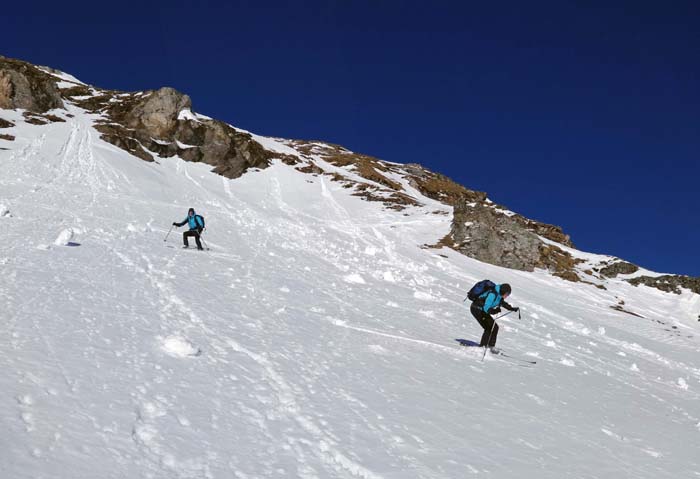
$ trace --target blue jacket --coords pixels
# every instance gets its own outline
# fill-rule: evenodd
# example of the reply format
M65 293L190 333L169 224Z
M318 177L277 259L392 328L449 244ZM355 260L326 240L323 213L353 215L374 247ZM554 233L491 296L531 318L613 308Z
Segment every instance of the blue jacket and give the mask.
M504 301L501 295L500 291L501 285L497 285L493 291L488 291L482 294L479 298L484 300L482 308L483 311L488 313L491 308L499 307L503 302L507 309L511 309L510 305Z
M191 216L188 215L183 221L177 224L178 226L182 226L186 223L188 223L190 230L204 229L204 225L201 216L195 213Z

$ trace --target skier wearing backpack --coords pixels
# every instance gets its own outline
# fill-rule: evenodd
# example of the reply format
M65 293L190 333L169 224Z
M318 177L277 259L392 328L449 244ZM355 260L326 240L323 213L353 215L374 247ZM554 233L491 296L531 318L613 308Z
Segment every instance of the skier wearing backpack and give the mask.
M488 280L476 284L469 293L468 297L473 301L470 309L471 313L484 330L480 343L480 347L489 347L493 352L496 342L499 328L492 316L500 311L501 306L510 311L519 311L519 307L513 307L504 300L511 294L511 286L508 284L497 285Z
M189 248L188 237L193 236L196 242L198 250L204 250L200 241L200 236L205 227L204 218L200 215L196 214L194 208L189 208L187 217L181 223L173 222L173 226L181 227L187 223L189 224L189 231L184 232L183 235L184 248Z

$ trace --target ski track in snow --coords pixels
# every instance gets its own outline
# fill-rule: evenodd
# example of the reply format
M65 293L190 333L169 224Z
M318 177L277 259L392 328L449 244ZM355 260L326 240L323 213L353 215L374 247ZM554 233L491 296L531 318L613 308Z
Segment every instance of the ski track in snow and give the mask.
M434 478L476 476L494 478L692 477L700 475L696 446L700 433L697 295L676 296L611 280L607 291L563 281L545 274L510 271L444 251L421 249L449 231L449 217L429 213L443 207L426 198L424 207L409 208L407 217L351 196L346 189L322 176L303 175L281 163L230 182L209 172L209 167L168 158L147 164L102 141L91 126L91 117L73 108L75 119L39 127L20 125L11 151L0 151L0 201L13 215L0 218L3 228L0 285L5 331L0 356L6 374L1 385L8 399L0 407L6 431L0 454L0 468L7 477L54 478L57 470L72 478ZM481 331L462 300L471 284L485 277L514 285L512 303L522 307L523 319L511 314L500 321L499 347L538 364L529 368L458 345L457 338L478 342ZM174 229L164 243L171 221L180 221L191 205L206 217L209 252L180 251L182 229ZM63 230L73 230L72 246L55 245L54 240ZM643 319L611 310L620 298Z

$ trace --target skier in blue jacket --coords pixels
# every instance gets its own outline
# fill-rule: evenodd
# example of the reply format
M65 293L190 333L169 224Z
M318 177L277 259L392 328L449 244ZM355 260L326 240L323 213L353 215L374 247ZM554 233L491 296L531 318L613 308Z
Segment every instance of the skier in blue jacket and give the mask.
M198 250L204 250L200 241L200 236L204 228L204 220L202 216L195 213L194 208L189 208L187 217L181 223L173 222L173 226L180 227L188 223L189 227L189 231L184 232L183 235L184 248L189 248L188 237L193 236L196 242Z
M504 300L511 294L511 286L508 284L501 284L485 292L476 299L472 304L470 310L472 314L479 323L485 329L479 345L482 347L488 347L494 349L496 342L499 328L492 316L500 311L501 306L510 311L518 311L519 307L513 307Z

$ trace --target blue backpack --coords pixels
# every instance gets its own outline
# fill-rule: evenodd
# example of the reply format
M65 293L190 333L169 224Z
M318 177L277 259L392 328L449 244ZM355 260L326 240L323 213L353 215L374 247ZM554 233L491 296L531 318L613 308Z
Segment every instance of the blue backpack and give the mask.
M495 290L496 284L491 281L487 279L476 283L469 291L467 296L470 301L475 301L486 292L493 291Z

